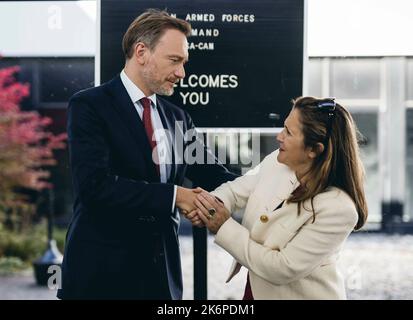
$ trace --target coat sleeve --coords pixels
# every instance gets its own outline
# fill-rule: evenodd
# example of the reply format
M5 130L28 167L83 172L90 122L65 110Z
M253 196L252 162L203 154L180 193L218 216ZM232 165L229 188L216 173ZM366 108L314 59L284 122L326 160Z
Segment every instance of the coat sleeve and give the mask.
M291 239L284 247L279 250L272 249L251 239L249 230L232 219L227 220L218 231L215 242L229 253L241 264L262 278L276 285L283 285L307 276L327 258L339 250L357 222L357 213L354 206L320 199L321 208L318 212L314 224L310 217L295 235L291 234ZM274 231L286 233L292 232L281 225L277 225Z
M74 187L83 206L94 208L89 212L99 212L106 215L110 212L117 215L121 214L134 218L140 215L151 216L160 220L169 218L168 213L171 213L174 188L173 184L149 183L145 181L139 181L112 174L109 165L109 154L110 150L105 132L107 126L90 101L83 97L75 96L69 101L67 129L70 159Z
M216 189L210 193L222 200L226 208L231 212L241 209L245 208L246 205L250 196L254 190L260 178L261 172L262 167L266 165L270 157L271 156L267 156L262 162L242 176L232 181L223 184Z

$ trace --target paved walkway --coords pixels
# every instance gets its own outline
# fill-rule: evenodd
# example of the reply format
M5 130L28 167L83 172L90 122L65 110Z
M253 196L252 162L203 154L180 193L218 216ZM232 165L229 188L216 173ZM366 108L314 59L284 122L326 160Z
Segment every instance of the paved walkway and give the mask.
M347 290L349 299L413 299L413 235L397 235L390 236L375 234L364 235L354 234L349 239L344 248L340 261L341 270L346 279ZM208 287L208 299L241 299L247 273L244 270L228 284L224 284L226 276L231 263L231 257L224 251L213 243L213 239L209 238L208 269L209 278ZM29 272L23 275L18 276L0 277L0 299L55 299L56 290L35 286L33 275ZM184 273L184 299L193 299L193 273L192 238L182 236L181 240L182 252L182 265Z

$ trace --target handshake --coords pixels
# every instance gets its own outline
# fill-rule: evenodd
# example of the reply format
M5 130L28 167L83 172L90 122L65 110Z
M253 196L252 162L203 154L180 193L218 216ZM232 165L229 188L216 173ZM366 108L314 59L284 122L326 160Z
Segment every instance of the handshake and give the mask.
M189 189L177 186L176 205L184 216L195 226L200 227L206 226L211 232L215 234L226 220L230 218L230 212L225 207L222 201L201 188Z

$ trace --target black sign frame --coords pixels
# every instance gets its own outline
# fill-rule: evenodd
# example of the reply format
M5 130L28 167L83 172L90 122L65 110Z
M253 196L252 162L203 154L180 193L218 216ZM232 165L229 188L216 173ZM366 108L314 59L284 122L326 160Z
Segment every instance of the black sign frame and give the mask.
M106 82L122 70L124 61L121 45L122 36L133 19L148 8L164 9L180 18L188 20L197 34L188 38L190 59L186 67L186 76L175 89L174 95L166 98L189 112L198 128L281 128L291 108L291 99L301 95L303 91L303 74L305 43L305 0L196 0L155 1L135 0L100 0L98 8L98 28L100 35L97 47L97 75L96 84Z

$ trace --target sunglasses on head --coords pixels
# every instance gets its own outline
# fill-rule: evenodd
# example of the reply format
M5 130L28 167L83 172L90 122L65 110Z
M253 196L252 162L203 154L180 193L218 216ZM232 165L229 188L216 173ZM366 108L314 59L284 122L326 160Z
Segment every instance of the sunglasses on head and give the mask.
M331 135L332 125L332 120L335 114L336 106L335 98L327 98L329 99L324 99L324 101L319 103L315 105L317 109L318 110L324 113L327 113L328 115L327 130L324 142L325 145L329 139Z
M333 116L336 106L335 98L329 98L328 100L321 102L317 104L317 107L320 111L328 113L329 116Z

